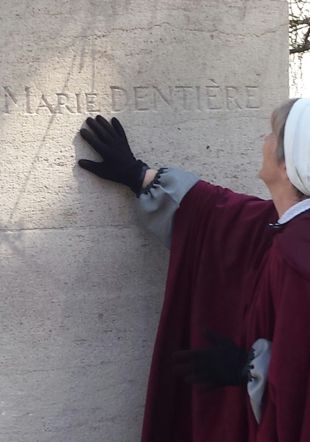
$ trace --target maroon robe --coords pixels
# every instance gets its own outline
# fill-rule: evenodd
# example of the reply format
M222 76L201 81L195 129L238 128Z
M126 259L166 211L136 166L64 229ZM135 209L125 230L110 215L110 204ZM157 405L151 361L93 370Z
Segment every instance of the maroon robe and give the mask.
M141 442L310 442L310 211L299 215L279 229L271 228L268 223L275 223L278 217L273 202L235 192L200 180L185 196L175 214L169 264L164 301L154 349L149 379ZM262 418L258 425L255 419L246 387L222 387L209 391L202 385L189 385L171 374L171 355L175 350L206 348L207 344L204 332L206 327L222 335L232 338L236 344L249 350L256 339L263 338L272 341L272 351L266 387L262 402Z

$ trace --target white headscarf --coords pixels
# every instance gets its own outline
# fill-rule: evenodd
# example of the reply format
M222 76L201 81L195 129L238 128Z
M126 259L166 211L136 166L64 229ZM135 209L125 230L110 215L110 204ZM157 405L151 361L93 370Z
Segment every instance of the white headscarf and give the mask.
M289 113L285 124L284 135L284 146L286 170L289 179L292 184L305 195L310 196L310 98L300 98L293 105Z

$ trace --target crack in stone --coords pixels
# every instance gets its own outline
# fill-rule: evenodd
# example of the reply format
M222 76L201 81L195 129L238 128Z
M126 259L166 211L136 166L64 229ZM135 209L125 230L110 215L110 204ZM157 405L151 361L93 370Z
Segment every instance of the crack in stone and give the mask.
M70 226L48 227L43 227L15 228L9 229L11 228L4 229L6 228L0 228L0 234L3 233L12 233L24 231L38 231L59 230L85 230L90 229L103 228L107 229L111 227L113 228L122 229L131 229L132 225L127 226L122 224L109 224L108 226L104 225L98 225L76 226Z
M260 33L249 33L247 30L243 33L228 32L223 30L217 29L209 29L211 30L198 28L179 27L169 22L165 21L160 23L158 23L147 27L119 28L113 28L111 32L116 31L131 32L137 30L142 30L149 31L157 27L162 27L160 26L166 25L176 30L181 31L186 31L206 33L213 34L221 34L229 36L237 36L248 37L252 35L258 37L260 37L268 34L277 33L281 27L286 27L287 25L286 23L280 24L276 28L267 30Z

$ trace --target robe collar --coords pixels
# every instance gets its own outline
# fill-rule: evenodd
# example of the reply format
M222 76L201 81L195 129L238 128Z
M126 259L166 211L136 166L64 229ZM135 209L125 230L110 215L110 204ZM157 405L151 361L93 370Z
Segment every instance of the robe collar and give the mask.
M284 225L290 221L298 215L306 211L310 210L310 198L308 198L304 200L297 203L292 206L286 211L283 214L278 220L276 223L270 223L268 224L270 228L277 230L282 230L280 229L284 227Z
M308 198L304 200L297 203L292 206L281 216L277 222L280 224L282 224L286 223L298 215L304 212L305 211L310 210L310 198Z

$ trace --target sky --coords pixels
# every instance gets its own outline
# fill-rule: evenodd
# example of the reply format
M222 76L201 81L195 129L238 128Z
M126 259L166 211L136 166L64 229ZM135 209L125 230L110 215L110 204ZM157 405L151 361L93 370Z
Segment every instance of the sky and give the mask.
M293 74L294 76L293 70L298 71L298 66L296 62L292 62L290 72L290 98L297 97L305 97L310 98L310 52L304 54L302 64L302 78L298 78L297 84L294 86Z
M297 86L294 82L293 78L299 71L298 68L298 62L295 61L298 57L294 55L290 55L290 97L305 97L310 98L310 52L308 52L303 55L302 70L302 79L299 79L300 75L298 73L298 77ZM292 5L292 10L294 14L302 19L310 16L310 1L303 0L302 12L300 12L297 6L293 6L302 2L288 0ZM301 36L305 34L305 28L301 30Z

